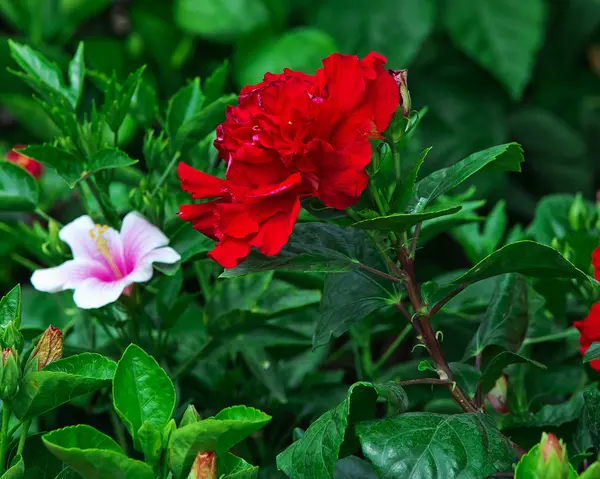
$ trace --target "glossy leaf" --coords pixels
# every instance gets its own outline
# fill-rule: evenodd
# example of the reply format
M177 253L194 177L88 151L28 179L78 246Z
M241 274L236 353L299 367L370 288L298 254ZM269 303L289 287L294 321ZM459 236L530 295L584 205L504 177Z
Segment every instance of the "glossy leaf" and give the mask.
M153 469L142 462L131 459L124 455L120 447L108 436L87 425L79 425L56 430L43 436L44 443L51 452L75 471L85 477L92 477L98 479L154 479Z
M599 359L600 359L600 342L595 342L587 349L583 357L583 362L585 363Z
M105 357L95 353L82 353L49 363L42 371L29 373L25 376L20 390L11 403L12 408L16 416L22 419L36 416L53 409L81 395L109 386L115 372L116 364Z
M158 431L162 431L171 418L175 404L175 391L172 382L164 371L153 358L147 354L138 346L131 344L125 351L118 363L113 380L113 402L115 409L125 424L137 447L141 447L139 443L138 432L146 421Z
M79 102L83 92L85 75L84 52L84 43L80 42L73 58L69 63L68 74L70 85L70 89L73 100L75 108Z
M16 456L16 464L14 458L12 462L15 463L10 466L6 472L0 476L0 479L23 479L25 476L25 467L24 462L21 456Z
M42 439L45 433L30 434L27 438L22 454L23 460L26 466L24 479L54 479L59 476L65 470L70 470L66 465L46 448Z
M532 364L542 369L546 369L546 366L538 362L520 355L516 353L508 351L503 351L495 356L488 364L480 379L480 384L481 390L485 393L492 389L496 381L502 374L504 368L511 364L526 363Z
M217 470L220 478L227 479L256 479L258 476L258 467L250 465L244 460L230 453L217 457Z
M415 192L418 200L414 208L414 212L420 212L436 198L450 191L462 183L471 176L486 167L493 168L498 171L520 171L523 160L523 150L517 143L508 143L483 150L473 154L455 164L437 171L417 182Z
M475 479L486 477L496 472L510 470L514 455L510 441L499 432L488 417L482 414L465 414L447 415L416 412L357 424L356 430L361 442L363 453L370 460L381 479L395 479L399 477L437 477L441 478L460 477Z
M378 479L378 477L370 463L354 456L348 456L348 457L338 460L335 466L334 475L334 479Z
M24 169L12 163L0 161L0 212L12 212L33 211L37 206L39 199L39 195L38 186L35 179Z
M467 285L491 277L508 273L520 273L526 276L548 279L552 278L563 279L575 279L588 282L591 281L586 274L577 268L554 249L532 241L517 241L501 248L484 259L462 276L456 279L453 283Z
M404 212L407 208L414 194L414 190L418 175L427 155L431 149L431 147L426 149L421 153L412 166L405 174L403 171L394 191L392 197L390 204L390 210L394 212Z
M14 321L17 328L20 326L21 320L21 287L19 283L16 286L0 299L0 327L7 325L10 321Z
M584 392L584 408L587 419L587 425L594 447L598 448L600 445L600 392L596 389L589 389Z
M220 455L224 453L229 449L266 425L271 417L253 408L242 406L235 406L223 410L216 415L198 422L181 427L172 433L168 448L170 466L176 479L184 478L189 471L198 451L213 451Z
M432 207L420 213L410 214L404 214L400 213L387 216L383 216L370 219L363 220L352 225L354 227L367 230L372 230L391 231L398 234L403 233L420 222L430 219L454 214L462 210L459 205L454 207Z
M87 175L106 169L119 168L130 166L138 162L138 161L131 158L124 152L115 148L103 148L95 153L90 159L87 170Z
M535 58L544 38L545 4L544 0L529 0L525 2L518 0L454 0L448 4L443 17L445 25L452 39L461 49L498 79L515 99L520 99L525 87L528 83L535 63Z
M204 96L200 86L200 78L196 78L187 85L179 90L170 100L168 105L167 114L166 131L171 138L175 138L180 127L185 124L188 120L201 111L204 100Z

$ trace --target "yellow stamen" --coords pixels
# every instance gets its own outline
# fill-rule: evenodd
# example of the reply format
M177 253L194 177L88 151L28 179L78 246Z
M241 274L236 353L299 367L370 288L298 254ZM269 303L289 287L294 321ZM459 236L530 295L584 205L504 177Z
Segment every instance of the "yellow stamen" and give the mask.
M97 223L95 230L97 232L98 236L96 240L96 248L100 255L104 257L108 262L111 269L118 279L122 279L123 276L116 264L112 256L108 247L108 240L102 235L108 227L107 225L101 226ZM95 237L93 228L90 232L91 239Z

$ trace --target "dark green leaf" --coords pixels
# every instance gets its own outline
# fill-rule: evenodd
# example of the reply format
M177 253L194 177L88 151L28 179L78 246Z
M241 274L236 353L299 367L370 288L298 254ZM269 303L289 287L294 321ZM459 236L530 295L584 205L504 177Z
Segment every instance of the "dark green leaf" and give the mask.
M120 447L108 436L87 425L79 425L56 430L43 436L44 443L52 453L84 477L99 479L154 479L153 469L142 462L131 459L124 455Z
M103 356L93 353L83 353L49 363L42 371L29 373L25 376L19 392L11 402L12 408L16 416L22 419L36 416L53 409L81 395L97 390L110 384L116 369L116 364Z
M584 392L584 402L585 412L587 419L587 426L593 443L595 448L600 447L600 392L596 389L590 389Z
M9 212L32 211L36 208L39 200L39 194L37 182L26 170L14 164L0 161L0 211Z
M193 227L188 223L181 228L170 240L170 246L176 250L180 254L182 263L184 263L196 256L205 254L214 248L215 242L213 240L193 229Z
M284 281L276 280L271 281L267 290L259 299L253 311L263 314L270 315L274 315L289 310L303 307L320 302L321 298L321 292L316 289L300 289Z
M481 372L473 366L469 364L457 362L450 362L449 366L455 377L456 381L460 387L464 390L473 398L477 390L477 385L481 377Z
M407 208L413 196L417 177L427 155L431 149L431 147L423 150L410 170L406 174L402 174L394 191L390 205L390 210L394 212L404 212Z
M222 279L240 276L255 272L271 270L294 270L320 272L343 272L359 268L359 259L368 253L369 255L376 254L374 250L375 246L365 233L354 228L344 228L330 224L318 223L304 223L296 225L293 232L288 241L279 254L271 257L267 257L253 251L241 265L235 268L227 270L221 275Z
M536 55L543 42L545 18L545 2L541 0L528 0L524 2L517 0L453 0L447 4L444 16L444 22L453 40L459 47L496 77L506 88L515 99L520 99L532 73Z
M505 273L520 273L526 276L547 279L551 278L574 279L589 282L590 278L583 272L577 268L554 249L532 241L519 241L503 247L481 261L462 276L456 279L453 283L465 285Z
M194 78L189 84L182 88L170 99L167 110L166 129L169 136L174 139L179 129L183 125L194 116L201 112L204 101L204 96L200 87L200 82L199 78Z
M21 288L19 283L14 288L7 293L0 301L0 327L5 326L11 321L14 321L18 329L21 322Z
M113 402L115 409L125 424L137 447L139 447L138 432L146 420L159 431L163 430L171 417L175 404L175 392L173 384L167 375L154 359L137 346L132 343L125 351L118 363L113 380Z
M492 389L496 381L502 374L504 368L511 364L524 363L530 363L542 369L546 369L546 366L538 362L510 351L503 351L497 355L490 361L481 377L480 382L481 390L485 393Z
M409 214L404 214L400 213L363 220L352 225L354 227L367 230L373 230L391 231L398 234L403 233L413 226L423 221L430 219L454 214L461 210L461 206L450 207L439 206L429 208L421 213Z
M234 311L255 311L259 300L267 290L274 274L268 271L267 273L257 274L241 278L237 278L229 280L218 280L212 293L210 299L205 308L209 323L214 322L218 322L219 318Z
M487 166L498 171L521 171L521 162L523 162L523 150L517 143L508 143L477 152L451 166L436 171L418 182L415 187L415 191L418 201L414 209L417 213L422 211L431 201L455 188L471 176Z
M586 351L583 357L583 362L585 363L596 360L600 359L600 342L594 342Z
M244 460L228 452L226 455L217 457L217 470L220 478L227 479L256 479L258 476L258 467L250 465Z
M348 457L338 460L335 466L334 475L334 479L379 479L371 464L354 456L348 456Z
M198 113L190 117L178 130L173 143L173 149L176 150L186 151L192 147L203 139L216 128L218 124L224 121L226 108L229 105L234 105L237 101L237 95L228 95L220 98L205 107Z
M463 360L476 356L481 354L487 346L495 345L516 352L520 347L525 335L528 324L528 286L524 277L516 274L507 274L501 278L496 287L486 312L478 329L467 348Z
M244 341L242 341L239 349L250 370L254 375L269 391L272 397L282 403L287 403L287 399L284 384L284 380L279 370L278 365L265 350L264 348L256 344L248 344Z
M356 383L349 388L346 399L333 409L328 411L310 425L302 437L277 456L277 467L292 479L332 478L334 474L334 468L339 456L344 441L356 441L353 430L354 423L373 417L375 403L377 396L375 388L370 383Z
M211 73L211 74L206 80L204 84L205 101L208 105L213 102L223 95L225 91L225 87L229 72L229 60L225 59L221 65Z
M482 414L465 414L447 415L427 413L406 413L399 416L365 422L357 425L356 430L361 442L364 455L370 460L381 479L396 479L400 477L422 477L479 479L496 472L510 470L514 457L514 453L510 441L499 432L488 417Z
M182 427L172 433L169 445L169 463L176 479L186 478L198 451L215 451L219 455L227 451L232 447L267 424L271 417L253 408L242 406L235 406L223 410L213 417Z
M27 464L24 479L54 479L64 470L69 468L66 465L49 451L45 446L41 437L46 433L38 433L36 434L30 434L27 438L22 454L24 463Z

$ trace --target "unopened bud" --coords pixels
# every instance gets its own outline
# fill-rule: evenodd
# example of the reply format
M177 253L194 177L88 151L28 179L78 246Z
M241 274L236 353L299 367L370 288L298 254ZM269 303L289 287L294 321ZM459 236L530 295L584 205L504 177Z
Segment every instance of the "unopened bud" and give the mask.
M492 407L498 412L502 414L506 414L510 412L507 407L507 393L508 383L506 375L501 375L497 380L493 389L487 394L486 398Z
M202 419L200 415L194 406L190 404L186 409L184 413L180 423L180 427L184 427L184 426L198 422Z
M408 70L404 69L405 70L390 70L390 72L394 78L399 88L400 92L400 105L402 109L402 113L404 117L408 117L410 113L411 109L411 100L410 95L407 84L407 78Z
M567 459L567 453L565 445L553 433L543 433L540 445L540 454L536 470L538 477L543 477L546 479L562 479L568 477L568 471L569 463Z
M573 230L577 231L588 228L588 220L587 209L581 194L579 192L575 198L570 208L568 216L570 225Z
M14 350L10 348L7 348L2 350L1 368L0 391L0 399L7 401L13 399L16 395L20 387L21 379L21 371L18 364L17 356Z
M27 362L26 369L28 371L41 371L47 364L62 358L63 344L62 332L58 329L52 326L49 326L44 333L33 351Z
M16 352L21 353L23 349L24 345L24 339L22 334L14 321L9 321L6 325L2 330L1 344L2 348L10 348L15 350Z
M216 456L214 452L199 452L197 455L187 479L217 479L216 470Z

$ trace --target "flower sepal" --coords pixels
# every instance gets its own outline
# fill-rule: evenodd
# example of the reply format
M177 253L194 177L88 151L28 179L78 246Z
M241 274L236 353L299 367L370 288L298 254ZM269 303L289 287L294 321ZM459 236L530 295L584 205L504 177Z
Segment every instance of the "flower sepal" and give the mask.
M17 353L12 348L6 348L2 350L1 367L0 392L0 398L3 401L8 401L14 398L18 392L20 388L22 376L20 366L19 368Z

